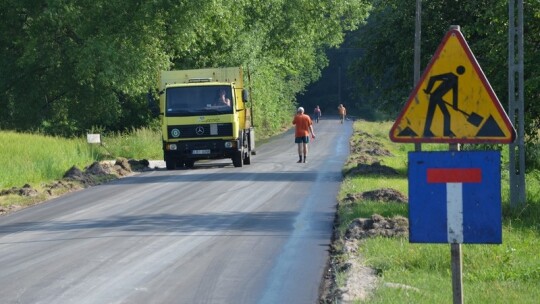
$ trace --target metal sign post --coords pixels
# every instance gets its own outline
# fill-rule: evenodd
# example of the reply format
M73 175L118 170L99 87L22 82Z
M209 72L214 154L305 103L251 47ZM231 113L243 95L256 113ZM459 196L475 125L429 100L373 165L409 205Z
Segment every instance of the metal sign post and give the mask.
M451 243L451 257L452 279L453 301L454 304L463 304L463 295L462 288L463 284L462 279L462 258L461 243Z
M451 254L453 304L463 304L462 254L461 244L502 244L502 220L500 151L460 151L460 143L512 143L516 137L515 129L504 110L460 31L460 26L452 26L445 36L429 65L409 97L408 101L388 134L393 142L424 143L449 143L449 151L409 152L408 166L409 196L409 242L414 243L450 243Z
M421 14L421 0L416 0L415 26L415 31L414 54L414 85L416 85L420 78L420 73L421 65L420 61L421 57ZM415 151L421 151L422 149L421 143L415 143Z
M460 151L459 144L450 144L450 151L410 152L409 157L409 239L410 243L450 243L451 255L452 283L454 303L463 303L462 272L462 257L461 244L502 244L502 224L500 151Z

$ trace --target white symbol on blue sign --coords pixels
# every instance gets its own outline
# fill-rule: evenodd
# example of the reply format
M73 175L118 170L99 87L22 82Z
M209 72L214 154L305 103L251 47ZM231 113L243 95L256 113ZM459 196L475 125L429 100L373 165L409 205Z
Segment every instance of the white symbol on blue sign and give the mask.
M409 206L410 242L415 243L489 243L500 244L502 240L500 164L500 151L483 151L479 152L409 152Z

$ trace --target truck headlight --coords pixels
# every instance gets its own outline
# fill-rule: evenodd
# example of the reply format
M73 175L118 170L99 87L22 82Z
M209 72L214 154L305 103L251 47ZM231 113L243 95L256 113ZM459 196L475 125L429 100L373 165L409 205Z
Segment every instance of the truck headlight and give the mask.
M224 148L232 148L233 147L233 143L231 142L225 142L224 146L226 147Z
M177 150L177 145L175 144L169 144L168 147L169 149L167 150Z

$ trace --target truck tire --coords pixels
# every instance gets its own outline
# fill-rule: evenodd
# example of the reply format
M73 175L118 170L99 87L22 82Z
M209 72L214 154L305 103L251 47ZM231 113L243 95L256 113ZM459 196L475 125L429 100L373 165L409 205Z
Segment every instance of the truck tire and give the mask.
M194 166L194 162L196 161L192 160L188 160L190 159L186 160L185 161L184 163L186 168L188 169L192 169Z
M246 152L245 154L244 152L243 164L246 165L250 165L251 163L251 161L250 156L251 156L250 152Z
M166 165L166 169L169 170L176 170L177 166L177 164L176 160L166 159L165 161Z
M232 160L234 167L242 167L243 163L243 151L236 151L233 156L232 159Z

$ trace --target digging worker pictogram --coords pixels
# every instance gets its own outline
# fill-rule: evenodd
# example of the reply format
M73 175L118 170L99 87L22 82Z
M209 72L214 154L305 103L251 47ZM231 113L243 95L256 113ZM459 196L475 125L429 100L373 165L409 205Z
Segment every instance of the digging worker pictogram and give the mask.
M436 108L438 106L443 115L444 125L443 131L445 136L450 137L455 137L455 134L451 130L450 125L450 114L447 108L447 105L452 105L453 109L459 111L458 106L458 76L465 73L465 68L461 65L456 68L457 75L453 73L448 73L437 75L430 77L428 84L424 91L426 94L430 95L426 119L426 123L424 127L424 137L432 137L436 136L431 131L431 126ZM446 102L443 98L449 91L452 91L452 104ZM435 83L440 81L440 84L433 90Z

